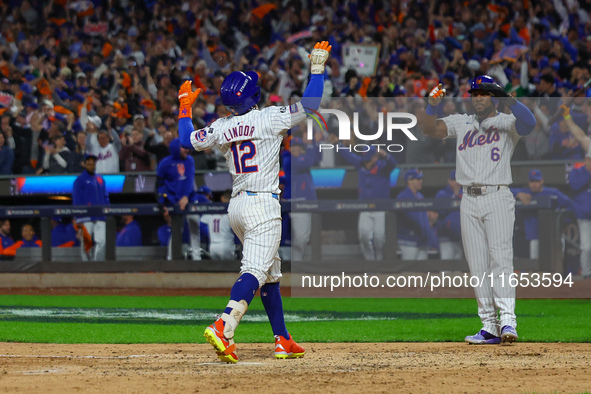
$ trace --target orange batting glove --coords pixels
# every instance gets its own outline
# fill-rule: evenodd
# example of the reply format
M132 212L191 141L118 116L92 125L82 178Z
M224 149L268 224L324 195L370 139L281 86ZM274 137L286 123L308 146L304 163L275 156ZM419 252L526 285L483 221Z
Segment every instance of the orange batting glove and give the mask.
M315 44L314 48L309 56L311 63L311 74L324 74L324 70L325 64L329 56L330 51L333 47L326 41L322 41Z
M178 94L178 98L180 103L179 112L179 119L187 117L192 119L192 106L199 95L201 91L199 88L193 92L192 89L192 80L187 80L182 84Z
M563 111L562 116L565 119L563 120L567 120L571 119L570 110L570 108L563 104L560 107L561 110Z
M428 102L433 106L437 106L441 101L446 94L446 89L444 89L441 83L430 92Z

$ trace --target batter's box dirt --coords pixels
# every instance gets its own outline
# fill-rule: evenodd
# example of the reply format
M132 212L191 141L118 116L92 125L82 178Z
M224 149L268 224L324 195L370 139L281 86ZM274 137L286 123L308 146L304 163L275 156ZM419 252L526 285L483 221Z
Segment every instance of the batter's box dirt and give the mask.
M210 345L173 344L161 345L75 345L0 343L0 392L72 393L77 392L165 393L212 392L219 389L237 392L311 392L333 393L384 392L493 392L497 393L566 392L586 392L591 388L591 344L544 344L522 343L506 346L475 346L462 343L360 343L302 344L308 349L305 358L292 360L276 360L272 358L273 344L239 344L238 353L241 361L235 365L219 363Z

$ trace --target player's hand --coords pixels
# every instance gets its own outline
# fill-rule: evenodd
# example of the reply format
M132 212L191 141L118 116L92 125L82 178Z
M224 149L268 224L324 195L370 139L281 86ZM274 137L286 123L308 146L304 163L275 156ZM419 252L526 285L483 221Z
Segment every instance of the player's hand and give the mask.
M523 204L527 205L531 203L532 198L531 194L521 192L516 195L516 198L520 200Z
M324 74L325 64L328 59L330 50L333 48L329 45L328 41L323 41L315 44L314 48L309 56L311 63L311 74Z
M180 199L182 200L179 200L179 206L181 210L185 210L186 207L188 203L188 197L185 196Z
M446 94L446 90L444 89L442 84L441 83L437 86L430 92L428 101L431 106L437 106L441 101Z
M197 98L201 92L201 89L199 88L193 92L192 89L192 80L187 80L182 84L178 94L178 98L180 103L180 107L187 107L191 108Z
M570 108L564 104L563 104L559 107L561 111L562 109L562 117L566 120L571 119L570 110Z

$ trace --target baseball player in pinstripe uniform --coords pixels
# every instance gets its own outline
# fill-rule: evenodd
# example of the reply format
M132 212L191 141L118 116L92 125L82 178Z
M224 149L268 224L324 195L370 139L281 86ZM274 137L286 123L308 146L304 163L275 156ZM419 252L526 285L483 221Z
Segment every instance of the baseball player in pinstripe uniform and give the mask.
M222 361L235 363L239 360L235 352L234 333L258 288L275 337L275 358L298 358L304 355L305 349L296 343L286 329L279 286L281 261L278 252L281 234L281 207L279 203L279 153L283 137L287 130L306 120L306 108L315 109L319 107L324 85L324 65L328 58L331 47L326 41L315 45L310 57L312 76L301 101L290 106L270 107L260 110L257 106L260 96L260 89L257 85L258 75L254 72L232 72L224 80L220 89L221 99L232 115L217 120L205 129L195 131L192 122L192 106L201 90L192 91L191 81L186 81L179 90L180 109L179 122L179 132L182 146L188 149L203 150L217 145L225 157L233 178L233 189L228 211L230 225L243 244L243 256L240 276L232 287L230 299L221 317L206 329L204 335Z
M231 228L227 214L210 214L208 215L203 215L201 219L201 223L207 225L210 240L209 247L209 253L212 260L234 260L235 245L234 242L234 234ZM231 193L228 191L223 194L220 201L227 204L230 200Z
M508 186L512 183L510 160L519 138L531 133L537 121L528 108L509 95L490 76L482 75L473 80L470 91L475 115L459 114L436 119L437 109L446 93L441 84L433 89L430 94L424 133L439 138L457 138L456 180L464 187L460 207L462 240L471 275L484 279L475 291L482 328L477 334L465 337L466 342L474 344L495 344L515 341L518 337L516 330L515 301L515 290L506 282L504 287L500 286L500 275L504 274L506 280L513 271L513 258L512 241L515 217L515 200ZM496 104L501 102L510 109L511 115L497 111ZM493 273L493 284L489 277Z

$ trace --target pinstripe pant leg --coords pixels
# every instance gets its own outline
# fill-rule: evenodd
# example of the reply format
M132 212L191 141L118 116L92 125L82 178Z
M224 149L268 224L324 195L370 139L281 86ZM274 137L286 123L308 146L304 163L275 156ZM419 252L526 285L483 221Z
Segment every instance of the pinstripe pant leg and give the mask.
M276 282L281 278L280 267L281 262L278 252L281 235L281 226L280 205L278 201L269 196L238 196L232 199L229 209L230 224L244 244L241 273L250 273L258 279L260 287L267 282Z
M515 200L510 190L504 189L490 194L486 196L486 204L489 209L489 211L485 218L484 222L490 253L490 266L495 279L494 282L493 292L496 309L500 311L500 323L501 327L507 325L516 327L515 304L515 289L509 285L508 278L514 272L513 265L513 238L515 215ZM504 275L504 286L501 286L500 275Z
M493 293L490 283L490 279L486 276L490 273L489 264L489 253L487 240L484 225L481 219L482 215L481 208L481 196L476 197L465 194L461 200L460 213L462 240L471 275L476 276L481 280L484 274L484 279L480 285L474 289L477 300L479 317L481 318L483 329L494 335L500 335L498 326L497 315L493 301Z

